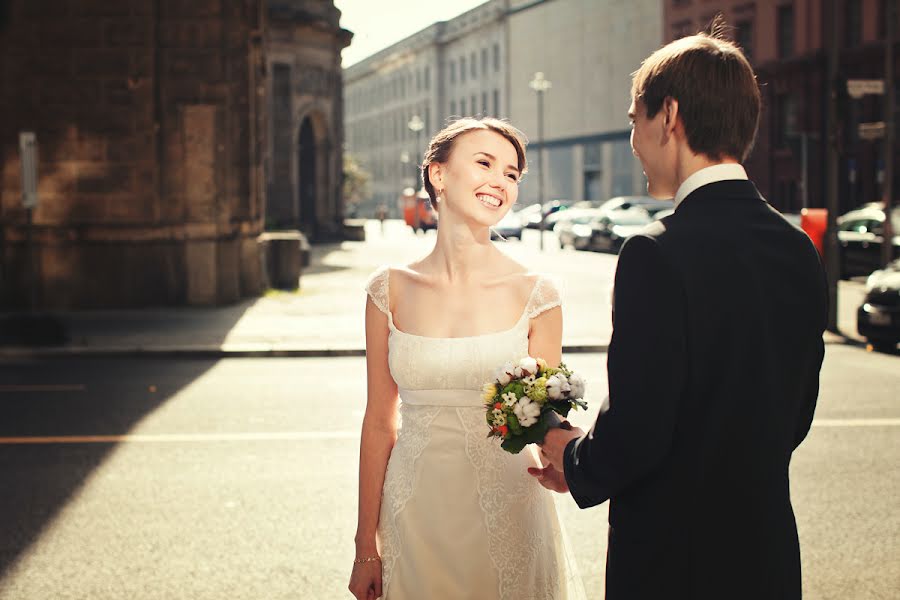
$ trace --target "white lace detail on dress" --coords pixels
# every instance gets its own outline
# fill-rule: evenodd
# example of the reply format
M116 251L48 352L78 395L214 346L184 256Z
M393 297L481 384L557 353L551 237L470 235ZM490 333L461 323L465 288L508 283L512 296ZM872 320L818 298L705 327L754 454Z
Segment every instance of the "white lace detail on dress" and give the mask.
M382 266L370 276L365 286L366 292L372 299L377 308L387 315L390 315L389 302L389 280L390 268L386 266Z
M545 276L539 276L536 282L525 311L529 319L533 319L542 313L546 311L561 305L561 296L558 288L552 279Z
M547 534L556 529L549 516L556 511L545 504L552 501L534 480L524 472L524 466L518 456L509 454L502 450L496 440L485 436L484 410L480 408L459 408L455 409L466 432L466 453L474 468L478 492L488 534L491 558L498 573L500 599L533 600L553 600L566 597L559 580L560 567L553 561L548 561L549 553L540 556L542 544L555 543L557 538L545 539ZM518 519L513 518L509 509L512 502L519 506L521 511Z
M401 417L400 433L392 451L383 489L382 506L379 523L383 576L383 593L387 593L394 564L401 552L401 542L396 525L396 517L403 509L413 492L416 478L416 462L428 445L432 422L442 409L440 406L413 406L402 404L400 409ZM404 419L414 422L413 426L403 428L401 423Z

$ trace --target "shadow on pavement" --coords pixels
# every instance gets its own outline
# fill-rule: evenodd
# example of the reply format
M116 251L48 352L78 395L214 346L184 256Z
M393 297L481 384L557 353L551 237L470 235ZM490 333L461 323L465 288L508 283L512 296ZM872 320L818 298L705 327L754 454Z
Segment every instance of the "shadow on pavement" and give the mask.
M40 537L45 529L77 494L91 475L117 447L119 441L94 442L75 438L85 436L116 436L128 434L138 423L215 365L215 361L169 361L120 359L97 361L67 359L63 361L31 360L6 361L0 364L0 477L4 481L0 504L0 581ZM95 515L98 520L116 515L116 506L108 506L109 515Z

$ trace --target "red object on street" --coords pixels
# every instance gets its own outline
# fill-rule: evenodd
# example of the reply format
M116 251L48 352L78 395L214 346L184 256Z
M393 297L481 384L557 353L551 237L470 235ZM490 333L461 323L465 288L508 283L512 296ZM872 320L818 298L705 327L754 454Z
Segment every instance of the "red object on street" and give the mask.
M824 257L824 237L827 226L827 209L823 208L805 208L801 210L801 227L808 235L814 244L820 255Z

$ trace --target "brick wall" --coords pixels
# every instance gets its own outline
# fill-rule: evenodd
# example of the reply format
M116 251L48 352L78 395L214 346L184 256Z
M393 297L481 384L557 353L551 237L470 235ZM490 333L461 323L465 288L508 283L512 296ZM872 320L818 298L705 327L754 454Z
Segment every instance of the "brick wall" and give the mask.
M225 303L259 291L260 280L254 240L261 228L261 102L255 97L262 85L261 0L11 0L0 30L0 191L0 305L18 307L26 300L25 212L21 207L18 131L35 130L38 139L40 205L34 213L41 304L50 307L128 306Z

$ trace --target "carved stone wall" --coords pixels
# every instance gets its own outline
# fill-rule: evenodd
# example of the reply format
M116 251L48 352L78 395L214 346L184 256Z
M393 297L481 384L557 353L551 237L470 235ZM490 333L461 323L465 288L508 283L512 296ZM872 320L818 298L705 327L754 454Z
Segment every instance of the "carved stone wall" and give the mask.
M0 32L0 307L24 307L34 284L43 307L122 307L226 303L260 292L262 281L255 239L262 229L264 183L262 169L266 130L264 32L265 12L262 0L78 0L10 0ZM21 204L18 131L36 131L39 150L39 206L34 212L34 238L38 269L36 283L29 276L26 246L26 213Z

